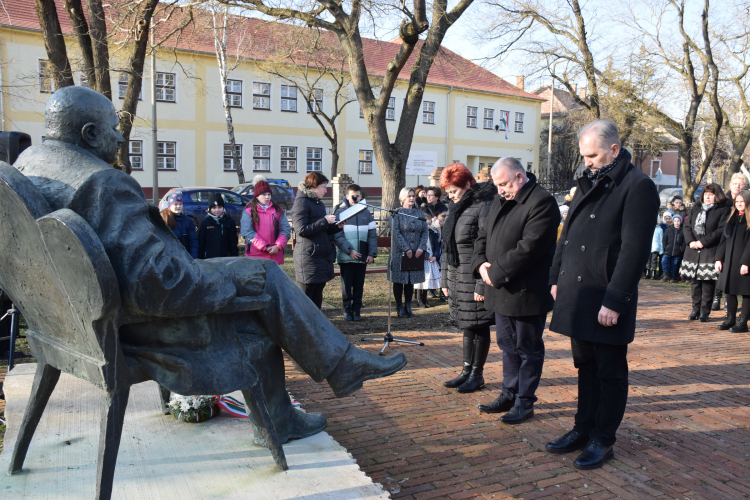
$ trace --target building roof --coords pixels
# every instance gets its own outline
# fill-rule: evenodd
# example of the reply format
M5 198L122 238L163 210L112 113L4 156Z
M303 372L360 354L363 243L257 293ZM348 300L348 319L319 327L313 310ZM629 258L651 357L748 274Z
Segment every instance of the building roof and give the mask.
M559 116L574 110L580 109L581 106L577 103L569 92L562 88L555 87L554 92L555 100L554 105L553 116ZM532 93L546 99L541 108L541 117L549 116L550 110L550 103L552 95L551 85L543 85L532 91Z
M544 99L533 93L525 92L489 71L442 46L430 70L427 83L433 85L448 86L534 100ZM230 54L237 53L237 40L243 40L242 55L251 59L266 60L280 49L279 40L302 36L309 29L288 24L238 16L232 16L237 22L234 31L245 35L230 38L228 50ZM214 54L214 43L209 14L197 12L191 25L170 36L162 46L195 52ZM391 42L362 38L366 66L371 76L383 76L389 64L399 51L401 44L398 39ZM1 0L5 7L0 13L0 25L41 31L34 2L27 0ZM122 23L124 27L132 23L124 17L128 15L126 6L133 3L122 0L113 0L105 8L108 24ZM181 26L186 17L176 14L158 25L156 32L157 41ZM56 3L60 23L63 33L73 35L72 24L61 0ZM410 75L407 69L413 67L422 44L421 40L414 50L401 73L399 80L408 81ZM334 33L322 32L323 46L340 47ZM161 3L155 18L162 19L166 10L174 8Z

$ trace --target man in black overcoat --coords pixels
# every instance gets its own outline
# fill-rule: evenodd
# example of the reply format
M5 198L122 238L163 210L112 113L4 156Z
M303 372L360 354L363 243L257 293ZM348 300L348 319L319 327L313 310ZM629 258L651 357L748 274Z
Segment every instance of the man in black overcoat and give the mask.
M552 453L565 453L585 448L573 464L578 469L597 469L612 457L617 430L623 418L628 394L627 345L633 341L636 322L638 282L650 252L653 229L660 203L655 185L651 179L631 164L631 154L620 147L619 133L614 123L606 120L596 120L581 128L578 133L580 152L587 168L581 177L559 240L550 274L550 282L555 302L550 330L570 337L574 364L578 371L578 409L573 430L545 446Z
M519 424L531 417L544 362L544 345L542 337L547 313L554 307L547 278L554 254L557 231L561 217L557 204L553 196L537 184L535 176L526 172L523 166L516 158L506 157L498 160L492 168L491 176L499 194L492 203L484 228L480 228L474 248L472 267L476 277L481 277L486 285L484 299L486 309L495 313L497 343L503 352L503 379L501 395L492 403L479 405L480 411L490 413L508 412L499 419L506 424Z

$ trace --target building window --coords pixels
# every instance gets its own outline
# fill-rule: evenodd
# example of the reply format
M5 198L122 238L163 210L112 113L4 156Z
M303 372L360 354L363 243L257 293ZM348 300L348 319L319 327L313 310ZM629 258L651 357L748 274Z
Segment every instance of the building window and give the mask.
M372 166L373 150L359 150L359 173L364 174L373 174Z
M396 101L395 97L391 97L388 102L388 105L386 111L386 120L395 120L395 105Z
M281 146L281 161L280 168L281 172L297 172L297 147L285 146Z
M80 68L79 73L79 78L80 86L81 86L89 88L93 88L88 80L88 79L84 70Z
M503 131L508 130L509 111L501 110L499 111L498 122L498 129L499 131Z
M533 166L533 162L527 162L527 166L526 168L527 172L532 172Z
M239 162L237 166L234 161L234 158L232 154L231 143L223 143L223 169L226 171L235 171L239 169L237 167L242 165L242 154L243 148L241 144L235 144L235 146Z
M311 96L309 105L307 110L308 114L312 112L317 114L320 110L324 109L323 104L323 95L324 97L323 89L315 88Z
M254 171L270 171L270 167L271 145L253 145L253 167Z
M51 93L55 91L55 86L52 71L52 67L48 60L44 59L38 59L38 83L39 91L45 93Z
M120 73L118 79L118 99L124 99L126 94L129 82L130 75L127 73ZM143 91L141 87L138 99L142 101L142 93Z
M253 109L261 109L270 110L270 96L271 84L262 82L253 82Z
M427 101L423 101L423 123L428 124L435 124L435 102Z
M129 139L129 159L131 166L132 170L143 170L143 141L139 140Z
M661 166L661 160L651 160L651 169L650 176L652 177L656 175Z
M176 142L172 141L159 141L157 144L157 170L176 170Z
M227 80L227 84L226 88L228 104L231 107L242 107L242 80Z
M467 128L477 128L477 107L467 106Z
M484 113L483 118L483 129L494 129L494 109L484 108L483 113Z
M524 113L520 113L516 112L515 115L515 126L514 131L517 132L524 132Z
M478 166L479 171L481 172L482 168L483 169L485 164L483 163L479 163Z
M165 102L176 102L176 73L157 72L156 77L156 101Z
M322 153L323 149L315 147L307 147L306 152L306 171L309 172L318 171L322 171Z
M281 84L281 111L296 112L297 110L297 87L293 85Z
M362 109L360 105L359 110L359 118L364 118L363 110Z

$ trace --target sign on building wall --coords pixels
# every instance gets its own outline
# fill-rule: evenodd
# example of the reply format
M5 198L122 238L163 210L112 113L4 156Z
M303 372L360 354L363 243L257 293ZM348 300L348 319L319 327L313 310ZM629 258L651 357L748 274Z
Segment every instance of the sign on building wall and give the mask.
M411 150L406 166L406 175L430 175L437 167L437 152L433 151L415 151Z

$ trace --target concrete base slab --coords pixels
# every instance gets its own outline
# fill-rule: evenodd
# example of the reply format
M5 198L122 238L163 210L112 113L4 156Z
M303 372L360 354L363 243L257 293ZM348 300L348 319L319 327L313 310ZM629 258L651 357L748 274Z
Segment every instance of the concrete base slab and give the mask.
M220 416L203 423L187 424L160 412L157 384L151 382L132 386L123 431L114 480L113 498L126 500L241 499L386 499L390 496L363 473L349 454L325 432L283 445L290 469L284 473L276 469L269 450L253 445L253 426L245 419ZM7 473L11 455L30 392L36 364L24 364L16 366L5 380L7 430L3 452L0 456L0 497L11 499L78 499L94 497L100 418L100 391L88 382L63 374L49 402L29 449L22 473L11 476ZM242 395L238 392L231 395L242 401Z

